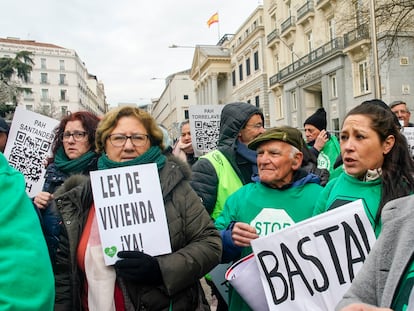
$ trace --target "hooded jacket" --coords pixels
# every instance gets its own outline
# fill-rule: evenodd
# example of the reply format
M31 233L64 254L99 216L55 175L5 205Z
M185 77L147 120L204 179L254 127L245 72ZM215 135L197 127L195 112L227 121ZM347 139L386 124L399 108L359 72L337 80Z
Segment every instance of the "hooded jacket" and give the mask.
M164 167L159 172L162 191L171 241L172 253L156 257L159 264L163 280L163 284L159 286L148 286L119 280L124 298L127 310L168 310L171 303L173 310L207 310L208 306L199 282L200 278L218 264L222 249L220 236L197 196L188 183L188 179L191 173L187 165L174 157L169 156ZM62 227L55 269L56 285L56 310L81 310L80 301L80 292L83 281L83 274L78 268L76 257L77 249L93 199L89 178L85 176L80 177L83 181L79 183L79 176L73 176L67 180L55 194L56 211L62 218Z
M252 182L252 165L250 161L237 153L237 144L239 132L244 128L248 121L254 114L259 114L264 121L263 115L259 109L251 104L241 102L228 104L223 108L221 116L220 125L219 140L217 146L217 150L223 154L229 162L243 185ZM201 157L192 167L193 176L190 183L193 188L201 199L209 214L212 214L214 208L216 203L219 182L217 174L213 165L209 159Z

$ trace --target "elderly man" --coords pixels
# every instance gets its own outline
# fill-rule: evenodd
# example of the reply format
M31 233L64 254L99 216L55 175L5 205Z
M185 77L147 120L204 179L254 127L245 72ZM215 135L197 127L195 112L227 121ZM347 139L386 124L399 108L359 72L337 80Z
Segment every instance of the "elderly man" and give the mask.
M397 116L400 121L401 126L406 127L414 127L414 124L409 122L411 114L405 102L399 100L391 103L389 106L394 114Z
M257 163L260 182L245 185L229 197L226 202L222 213L215 221L217 229L221 230L223 245L223 262L234 261L251 253L250 241L260 236L264 236L312 216L315 199L323 188L319 184L319 178L301 168L303 156L302 150L304 143L300 130L287 126L273 128L260 135L248 144L249 148L257 151ZM236 292L231 292L229 310L251 310L248 306Z

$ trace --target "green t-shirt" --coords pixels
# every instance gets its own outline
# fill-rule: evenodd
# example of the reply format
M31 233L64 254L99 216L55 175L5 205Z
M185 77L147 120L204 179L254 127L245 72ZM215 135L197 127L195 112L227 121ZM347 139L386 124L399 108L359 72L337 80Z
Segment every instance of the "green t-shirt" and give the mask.
M334 164L340 154L340 147L337 137L332 135L328 141L327 141L317 157L317 167L320 169L327 169L330 174L330 180L338 176L338 171L341 172L342 170L342 166L334 170Z
M414 285L414 264L413 260L412 260L410 265L407 270L406 270L398 288L395 296L392 303L392 310L397 311L404 311L407 309L410 296L412 289L413 291Z
M218 230L225 230L232 220L247 223L256 228L257 232L261 237L311 217L313 212L315 199L323 189L320 185L313 183L309 183L304 185L281 190L270 188L260 183L251 183L244 186L234 193L227 199L222 213L216 220L215 224ZM248 306L238 294L236 291L230 291L230 303L229 310L239 311L250 310ZM251 247L242 249L242 258L252 252Z
M371 181L361 181L349 175L344 172L328 183L321 193L316 203L313 215L317 215L332 209L357 200L362 199L365 211L370 221L377 238L381 229L381 223L375 225L375 220L377 212L378 211L382 192L381 178Z

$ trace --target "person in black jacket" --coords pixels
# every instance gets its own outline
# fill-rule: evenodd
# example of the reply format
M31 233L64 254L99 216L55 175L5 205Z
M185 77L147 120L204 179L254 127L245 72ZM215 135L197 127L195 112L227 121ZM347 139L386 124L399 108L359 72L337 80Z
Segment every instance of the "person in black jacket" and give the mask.
M256 159L256 151L247 148L247 144L259 135L265 131L264 126L264 118L262 112L256 107L248 103L238 102L228 104L224 107L221 113L219 140L217 145L217 149L199 158L192 166L192 176L191 185L202 201L205 207L213 219L219 215L224 207L224 203L228 196L237 190L243 185L252 182L258 178ZM228 310L227 305L225 301L218 291L211 279L207 276L207 282L212 288L212 293L218 300L217 311Z

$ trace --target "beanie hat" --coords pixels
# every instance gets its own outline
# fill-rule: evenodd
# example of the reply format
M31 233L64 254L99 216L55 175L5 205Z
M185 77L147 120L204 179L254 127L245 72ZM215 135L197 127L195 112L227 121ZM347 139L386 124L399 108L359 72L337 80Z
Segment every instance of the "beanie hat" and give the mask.
M285 142L295 147L300 151L302 151L304 145L304 141L301 133L298 129L288 126L283 126L281 127L277 127L271 128L261 134L253 140L248 144L248 148L255 150L258 148L261 143L272 140L277 140Z
M326 116L326 112L324 108L323 107L318 109L317 108L316 112L309 117L305 120L304 125L309 124L314 126L320 130L326 129L327 123Z

